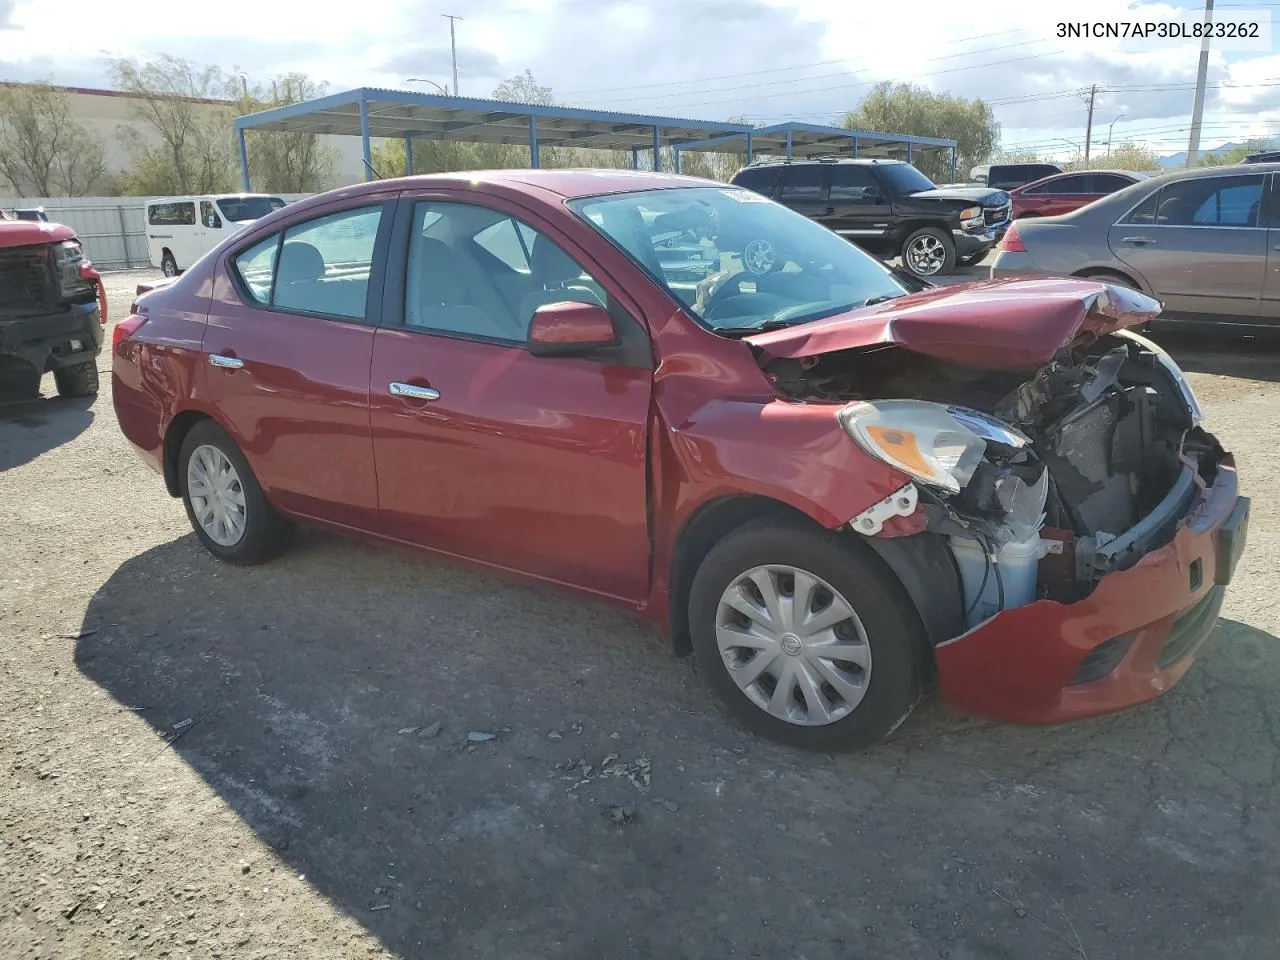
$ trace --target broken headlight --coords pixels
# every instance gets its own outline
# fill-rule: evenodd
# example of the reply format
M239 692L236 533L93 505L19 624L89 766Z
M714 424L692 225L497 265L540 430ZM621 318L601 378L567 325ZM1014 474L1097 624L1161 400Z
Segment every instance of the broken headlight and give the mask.
M981 436L954 416L945 405L921 401L903 400L857 402L844 407L837 416L842 428L867 453L900 470L921 483L956 494L970 481L986 450L986 443Z
M81 273L81 265L86 262L81 245L77 241L70 240L54 245L53 250L56 274L58 279L60 298L65 300L83 296L95 290L95 284Z

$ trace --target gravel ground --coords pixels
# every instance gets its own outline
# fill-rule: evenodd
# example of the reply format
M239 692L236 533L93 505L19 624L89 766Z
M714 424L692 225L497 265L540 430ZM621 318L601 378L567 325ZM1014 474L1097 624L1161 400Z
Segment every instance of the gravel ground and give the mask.
M1277 599L1280 595L1275 439L1280 353L1275 346L1176 340L1170 346L1189 369L1212 426L1237 454L1254 507L1250 545L1209 653L1170 696L1124 715L1053 729L998 727L928 704L886 745L857 756L797 753L745 735L705 694L693 668L627 615L433 560L306 532L282 559L256 570L220 566L197 545L180 506L130 450L115 425L107 382L95 403L41 399L0 413L0 957L441 957L1079 958L1274 958L1280 954L1280 725ZM125 310L137 274L111 276L112 316Z

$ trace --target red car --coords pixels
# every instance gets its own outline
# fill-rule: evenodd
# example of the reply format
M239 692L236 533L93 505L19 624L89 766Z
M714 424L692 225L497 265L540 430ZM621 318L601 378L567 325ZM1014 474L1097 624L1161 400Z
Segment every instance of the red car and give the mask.
M184 502L195 533L213 555L236 564L263 561L283 547L290 520L435 551L612 601L660 625L740 717L759 732L821 749L876 742L903 721L936 670L943 696L966 710L1009 721L1050 722L1110 712L1158 696L1180 679L1211 630L1245 537L1248 501L1238 496L1234 461L1200 425L1200 412L1181 372L1160 348L1124 328L1150 320L1160 305L1139 293L1088 280L1025 279L926 289L802 216L748 191L688 178L613 171L508 171L386 180L329 192L275 212L221 245L175 282L144 295L113 333L113 398L121 429Z
M1068 213L1096 200L1147 178L1146 174L1114 170L1091 170L1053 175L1011 190L1013 218L1056 215Z

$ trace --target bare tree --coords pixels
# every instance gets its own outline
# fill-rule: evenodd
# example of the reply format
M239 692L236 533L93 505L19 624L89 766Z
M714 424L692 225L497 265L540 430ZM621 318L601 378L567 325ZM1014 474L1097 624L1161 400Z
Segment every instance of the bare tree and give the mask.
M217 66L203 67L166 54L141 66L129 60L115 60L110 71L118 88L133 95L133 115L154 135L154 143L132 141L135 164L133 183L136 192L185 194L215 192L229 189L234 182L235 156L231 134L233 113L229 101L222 107L227 89L227 76Z
M258 132L250 130L246 138L253 180L259 188L270 192L289 193L319 192L329 186L337 159L336 151L322 146L315 134L287 132ZM313 81L304 74L295 72L273 80L269 90L259 88L248 94L242 87L238 102L238 112L242 115L317 98L326 94L327 83Z
M47 84L23 84L0 88L0 173L20 196L81 196L98 189L107 179L103 142L72 117L70 97L63 91Z
M526 68L525 72L500 83L493 92L493 99L517 103L548 105L554 104L551 88L537 83L531 71Z

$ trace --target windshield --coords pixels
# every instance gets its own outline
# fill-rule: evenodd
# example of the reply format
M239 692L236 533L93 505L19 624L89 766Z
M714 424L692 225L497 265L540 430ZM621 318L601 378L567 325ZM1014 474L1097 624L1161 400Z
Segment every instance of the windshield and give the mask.
M697 187L643 192L578 199L569 205L656 279L702 323L716 332L751 331L802 323L908 293L908 287L894 276L887 266L825 228L757 194L742 189Z
M265 216L277 209L284 207L285 203L282 199L275 197L241 197L239 198L227 198L217 200L217 205L226 219L235 222L252 221Z
M935 189L936 185L925 175L909 164L901 163L885 163L877 166L877 170L881 176L889 182L896 192L903 194Z

